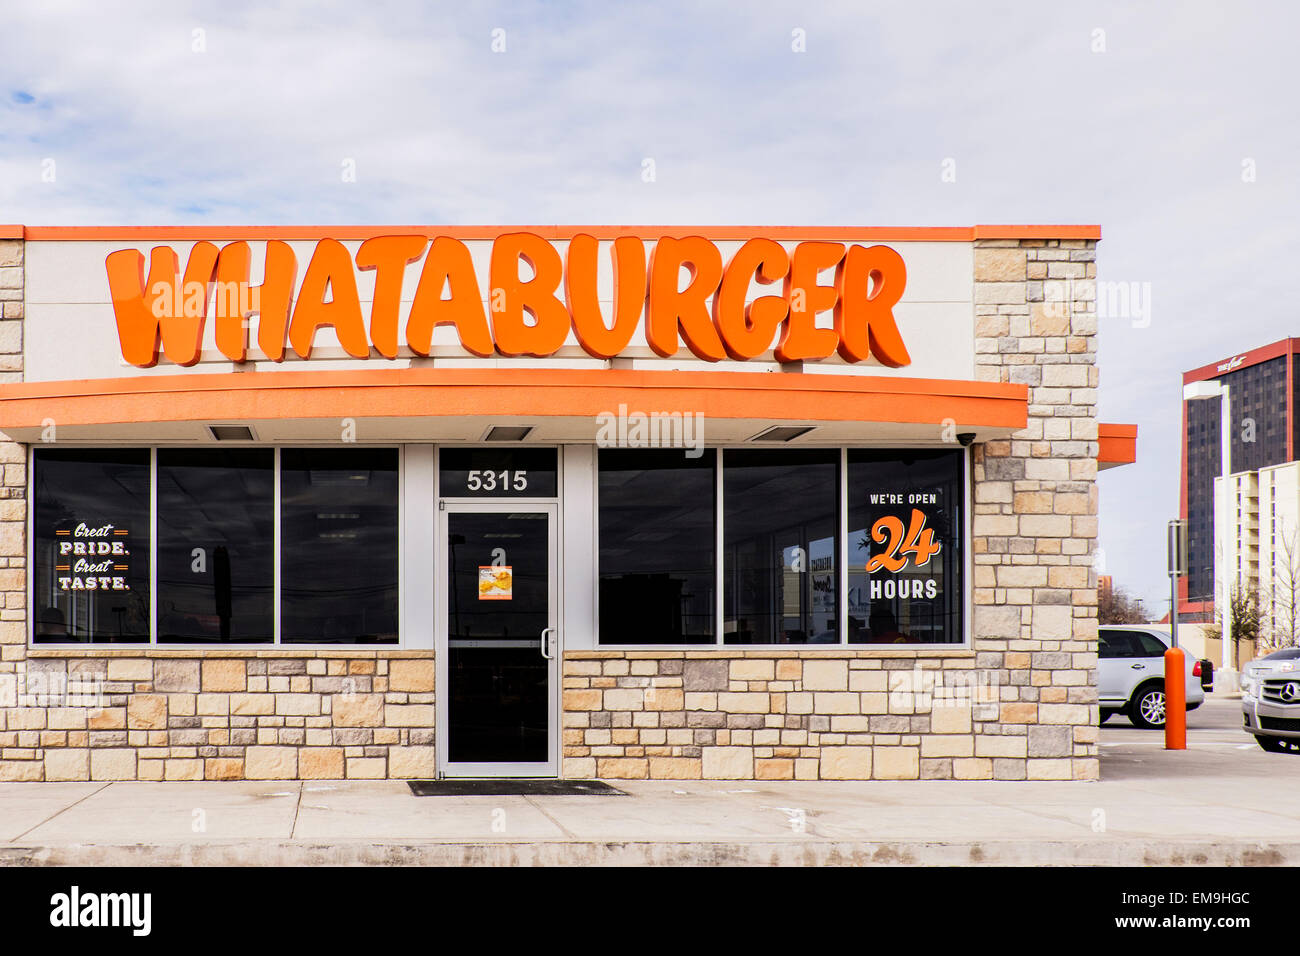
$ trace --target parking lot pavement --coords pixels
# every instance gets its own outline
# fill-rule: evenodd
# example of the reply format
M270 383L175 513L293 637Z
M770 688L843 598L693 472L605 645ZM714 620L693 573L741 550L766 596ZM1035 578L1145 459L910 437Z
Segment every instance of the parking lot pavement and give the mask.
M1187 715L1187 751L1164 751L1164 731L1138 729L1124 716L1113 716L1101 729L1099 744L1102 781L1195 779L1197 788L1204 788L1211 780L1265 778L1278 781L1287 780L1300 789L1300 755L1264 752L1242 726L1240 699L1212 696L1200 707Z

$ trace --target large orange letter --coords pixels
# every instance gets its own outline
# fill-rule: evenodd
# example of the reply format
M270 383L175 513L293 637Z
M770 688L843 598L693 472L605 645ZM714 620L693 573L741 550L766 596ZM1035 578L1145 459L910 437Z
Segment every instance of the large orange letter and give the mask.
M251 256L247 242L237 241L223 247L217 260L216 273L218 292L214 311L216 344L222 353L234 362L247 361L248 329L245 319L254 312L259 314L258 345L266 357L277 362L283 359L290 311L297 274L296 257L288 243L271 239L266 246L264 281L259 287L249 285Z
M678 329L689 350L698 358L709 361L720 361L726 356L718 331L712 320L707 299L717 289L722 276L721 255L713 243L701 237L672 238L664 237L659 240L651 254L647 342L660 357L670 357L678 351ZM680 268L687 265L691 277L687 289L678 291Z
M333 327L342 346L352 356L360 359L370 357L370 344L366 337L357 288L352 256L339 240L325 238L318 243L308 266L293 314L289 335L293 350L304 359L309 359L316 331L323 326ZM331 295L331 301L324 301L327 288Z
M576 337L586 352L594 357L606 359L614 357L627 347L645 308L647 274L644 246L639 237L619 236L610 248L613 270L613 327L606 327L600 308L597 283L598 240L590 235L578 234L569 241L564 268L565 297Z
M376 270L375 283L370 322L370 338L377 350L385 357L391 359L397 357L397 334L402 286L406 267L417 260L426 248L428 240L421 236L407 235L379 237L364 241L357 251L356 264L362 270Z
M465 245L458 240L447 237L437 237L432 242L423 267L408 319L406 331L407 345L418 355L427 356L430 352L433 329L440 324L455 325L463 348L475 355L485 358L493 353L492 337L487 322L471 257ZM445 286L450 286L450 298L442 299L442 293Z
M845 255L843 244L827 242L801 242L795 248L785 284L785 296L790 305L790 313L776 351L777 361L784 362L825 358L834 353L838 344L838 335L834 329L818 329L815 324L816 314L835 307L839 294L834 286L819 286L816 281L820 272L838 265Z
M782 296L760 296L746 307L745 301L752 278L763 284L771 284L783 278L790 269L790 257L780 244L770 239L757 238L746 241L733 256L726 267L719 289L713 300L713 319L721 334L727 352L733 359L750 360L772 347L777 328L788 314L789 306Z
M182 281L177 254L171 247L159 246L151 249L149 274L146 282L143 255L135 249L114 251L106 259L106 268L123 357L130 364L147 368L157 364L160 340L167 360L182 366L192 366L200 360L210 283L214 276L217 254L216 245L199 241L191 250Z
M506 356L530 355L540 357L551 355L563 345L571 326L568 310L556 296L563 276L563 265L560 255L549 242L534 234L513 233L497 237L493 244L490 268L490 302L492 327L497 351ZM519 277L520 260L527 262L534 272L533 277L525 281ZM525 310L534 318L531 326L524 319Z
M896 324L892 309L901 299L906 283L906 268L902 256L889 246L877 245L867 248L853 245L837 271L836 283L839 290L839 299L835 307L835 327L841 340L837 350L849 362L865 361L872 354L881 364L891 367L910 365L910 356Z

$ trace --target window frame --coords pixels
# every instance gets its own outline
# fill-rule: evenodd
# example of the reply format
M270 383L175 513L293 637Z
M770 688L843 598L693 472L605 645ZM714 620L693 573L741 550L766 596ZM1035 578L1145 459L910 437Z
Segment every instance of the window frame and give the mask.
M850 450L935 451L936 445L801 444L797 445L731 444L708 447L707 451L715 454L715 614L714 641L707 643L677 644L602 644L599 625L600 533L599 446L593 459L592 490L594 622L589 651L699 652L723 652L733 655L760 655L774 652L808 654L853 652L856 656L887 655L937 651L960 652L972 650L974 560L972 545L972 457L968 448L946 448L960 453L961 467L962 544L965 552L960 567L962 578L962 627L959 641L940 643L878 644L848 642L848 488L848 457ZM723 588L725 584L724 549L724 472L727 451L794 450L839 450L839 461L837 625L839 642L827 644L726 644L724 632L725 610ZM571 641L565 645L578 650Z
M158 642L157 615L158 499L157 495L158 453L159 448L175 449L221 447L188 443L146 444L61 442L56 446L71 450L92 451L146 447L150 453L150 477L149 524L151 529L149 602L150 633L149 642L117 643L69 642L35 642L35 617L31 612L35 583L35 454L39 444L29 444L26 460L27 475L26 558L27 647L29 651L69 651L126 650L156 652L236 652L253 656L270 650L278 652L348 650L384 652L407 649L408 644L403 609L403 586L405 567L406 506L405 444L398 442L357 442L342 446L372 449L389 449L397 452L397 636L397 643L285 643L281 641L282 486L281 481L281 450L286 449L340 449L339 443L303 442L231 442L227 448L271 448L274 452L273 543L273 633L271 641L258 643L182 642L162 644Z

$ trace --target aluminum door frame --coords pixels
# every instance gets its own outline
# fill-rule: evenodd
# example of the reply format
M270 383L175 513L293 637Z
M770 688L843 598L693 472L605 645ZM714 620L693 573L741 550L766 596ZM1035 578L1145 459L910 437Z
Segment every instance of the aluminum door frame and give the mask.
M436 513L436 558L434 563L436 696L435 740L438 777L559 777L559 742L560 662L562 658L563 635L559 624L558 505L554 500L544 501L523 499L467 500L440 499ZM449 605L447 579L449 515L459 513L509 513L514 512L547 514L548 589L547 623L551 632L550 643L551 656L548 665L548 709L547 761L523 763L480 762L452 764L448 755L449 705L448 641L449 637ZM539 634L537 651L541 655Z

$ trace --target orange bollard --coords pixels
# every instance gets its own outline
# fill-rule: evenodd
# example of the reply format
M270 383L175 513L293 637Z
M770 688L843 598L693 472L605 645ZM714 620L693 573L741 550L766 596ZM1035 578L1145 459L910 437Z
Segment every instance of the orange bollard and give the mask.
M1179 648L1171 647L1164 653L1165 683L1165 749L1174 750L1186 750L1186 677L1184 652Z

